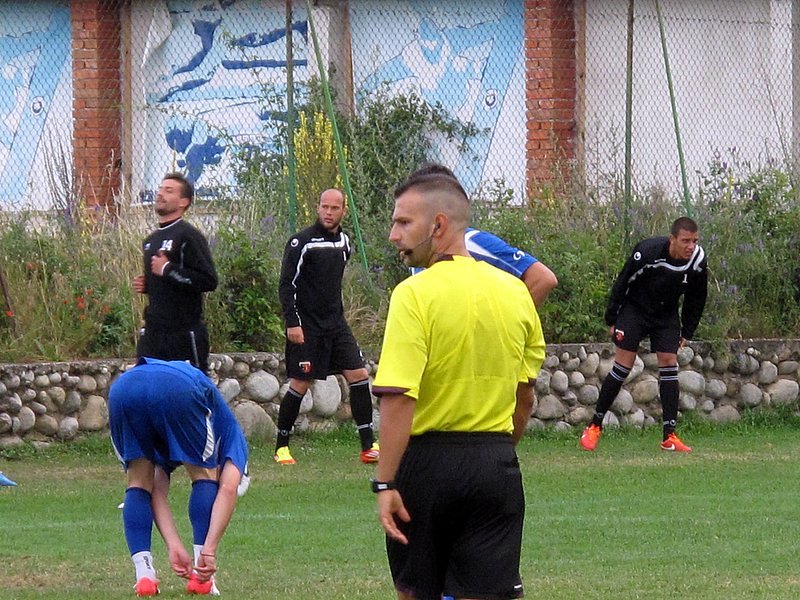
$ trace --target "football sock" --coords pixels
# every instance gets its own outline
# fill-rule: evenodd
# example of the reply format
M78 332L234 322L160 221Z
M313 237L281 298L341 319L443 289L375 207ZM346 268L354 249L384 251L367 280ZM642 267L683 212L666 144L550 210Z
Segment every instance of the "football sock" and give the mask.
M141 551L131 556L131 559L135 568L136 576L136 581L139 581L141 578L146 577L153 580L157 579L152 557L151 552L149 551Z
M663 426L663 438L665 441L669 434L674 432L676 427L679 399L679 392L678 369L677 365L671 366L659 367L659 393L662 406Z
M372 421L372 403L368 378L349 385L351 409L352 413L359 435L362 450L366 450L370 448L374 442L374 435Z
M193 543L202 545L205 541L209 528L212 509L214 502L216 498L219 485L216 481L205 479L193 481L188 508L190 522L193 530Z
M131 487L126 490L122 517L124 532L130 553L132 556L138 553L151 550L151 540L153 521L153 515L151 503L151 493L141 488Z
M591 424L601 427L605 414L612 405L631 369L615 362L612 368L605 379L601 387L595 413L592 419Z
M300 394L290 387L282 399L279 410L277 427L278 431L277 433L276 450L283 446L288 446L291 430L299 414L300 407L304 394Z

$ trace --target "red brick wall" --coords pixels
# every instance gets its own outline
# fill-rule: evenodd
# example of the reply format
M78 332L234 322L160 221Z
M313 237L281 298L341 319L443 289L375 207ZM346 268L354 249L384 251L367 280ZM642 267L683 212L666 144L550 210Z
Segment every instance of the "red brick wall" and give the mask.
M526 113L527 127L526 156L526 174L529 190L534 191L566 174L565 166L575 158L577 73L575 10L575 0L525 0Z
M120 0L71 0L73 85L73 143L74 175L88 209L113 208L113 194L119 187L120 177L119 173L121 146L121 83L120 76L121 60L120 45L121 39Z

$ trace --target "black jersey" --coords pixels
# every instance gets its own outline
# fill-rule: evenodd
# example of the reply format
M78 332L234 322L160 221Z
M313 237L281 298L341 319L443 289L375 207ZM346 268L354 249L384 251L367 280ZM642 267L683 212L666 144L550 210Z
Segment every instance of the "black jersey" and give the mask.
M218 280L208 244L202 233L182 219L161 226L143 242L145 290L150 298L144 315L146 327L164 331L177 331L192 327L202 320L202 293L214 290L217 286ZM150 266L151 258L162 249L169 261L161 277L153 274Z
M340 229L335 232L328 231L318 222L293 236L287 243L284 252L280 277L279 294L286 328L301 326L310 334L326 334L345 325L342 297L342 280L345 266L351 255L350 238Z
M623 305L632 304L645 314L655 319L674 317L677 313L680 300L683 295L683 304L681 314L681 337L691 339L701 318L707 295L707 265L704 251L698 244L689 260L677 260L669 257L669 237L656 237L644 240L637 244L613 286L605 316L606 325L614 325L618 314Z

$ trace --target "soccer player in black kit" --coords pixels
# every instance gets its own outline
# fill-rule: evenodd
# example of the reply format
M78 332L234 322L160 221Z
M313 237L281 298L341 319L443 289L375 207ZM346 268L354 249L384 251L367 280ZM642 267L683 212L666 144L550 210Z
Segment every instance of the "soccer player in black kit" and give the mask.
M144 274L133 278L133 290L148 295L149 301L144 313L144 323L137 346L137 358L146 357L168 360L185 360L205 373L208 369L209 338L202 316L203 294L217 288L218 280L208 244L202 233L183 219L183 215L193 201L194 191L190 182L181 173L167 173L157 192L154 206L160 225L143 243Z
M291 430L299 413L301 402L313 379L323 380L330 374L341 373L349 384L351 409L359 435L361 446L360 460L365 464L376 463L379 457L379 445L375 442L372 421L372 404L368 375L359 347L344 317L341 285L345 266L351 255L350 239L340 226L345 213L345 200L341 190L329 189L321 194L317 207L318 219L316 223L291 237L284 250L279 287L279 291L287 337L285 355L287 373L290 379L289 389L281 401L277 423L278 431L274 461L286 465L295 463L288 446Z
M704 251L698 244L698 225L689 217L682 217L673 222L669 237L649 238L637 244L613 286L605 317L616 348L614 365L602 384L595 413L589 426L585 428L580 439L581 448L591 451L595 449L601 435L603 419L620 390L634 363L640 341L649 335L652 351L656 352L659 369L659 391L663 416L663 440L660 447L665 451L690 452L691 448L682 442L675 433L679 398L677 351L692 338L703 312L707 295L707 265ZM680 316L678 311L681 295L684 299Z

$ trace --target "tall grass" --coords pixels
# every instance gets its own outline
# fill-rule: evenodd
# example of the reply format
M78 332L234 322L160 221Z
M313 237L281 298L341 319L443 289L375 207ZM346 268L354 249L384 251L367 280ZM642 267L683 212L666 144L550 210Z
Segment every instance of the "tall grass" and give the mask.
M89 357L132 355L145 297L133 293L129 282L141 269L139 244L156 223L149 208L121 201L117 220L83 223L72 190L60 200L58 216L0 213L0 266L7 281L15 315L0 314L0 361L61 360ZM584 173L560 170L557 184L521 199L501 181L486 182L473 196L474 226L490 231L538 257L556 273L560 283L540 310L546 339L552 343L604 341L608 334L602 319L609 290L633 243L650 236L667 234L671 222L683 212L682 204L655 183L637 182L630 204L621 199L618 173L600 173L595 166ZM800 209L792 166L768 159L758 164L742 161L732 152L711 154L706 171L698 173L694 210L709 263L710 295L696 337L721 345L726 338L794 337L800 324L800 271L794 259L800 249ZM283 346L283 329L277 291L282 251L290 233L284 156L272 148L248 147L235 159L236 189L219 189L215 201L193 207L188 217L208 235L220 278L219 290L207 295L207 315L212 351L280 351ZM484 134L469 124L461 123L413 96L365 101L359 115L340 117L358 215L368 264L366 273L355 259L346 276L344 290L346 314L362 347L374 355L378 352L390 290L408 273L387 238L393 205L392 188L423 161L435 158L432 135L458 141L459 151L468 155L471 141ZM302 204L300 228L310 224L318 192L336 183L331 134L312 93L296 134L305 175L297 178ZM353 220L345 219L344 228L353 235Z

